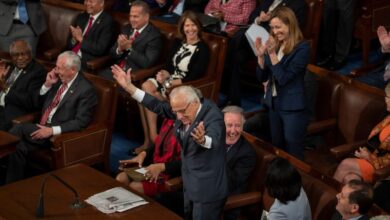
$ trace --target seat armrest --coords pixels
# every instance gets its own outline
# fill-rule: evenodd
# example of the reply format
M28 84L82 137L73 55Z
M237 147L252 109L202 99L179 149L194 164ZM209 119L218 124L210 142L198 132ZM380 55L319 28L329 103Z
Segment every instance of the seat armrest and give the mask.
M362 140L353 143L345 144L334 147L330 149L330 151L334 157L338 159L342 159L343 158L349 154L354 152L358 147L363 146L366 144L366 140Z
M136 71L131 75L132 79L132 81L142 81L150 77L153 77L159 70L163 69L164 65L163 64L159 64L152 67L144 69L140 69Z
M59 147L55 144L58 143L60 143L69 140L80 138L100 130L103 129L107 129L107 125L106 127L103 123L95 123L88 126L88 127L81 131L77 131L62 133L63 134L52 136L50 139L52 143L53 141L54 148L55 148Z
M322 133L326 131L329 131L337 127L337 119L333 118L330 119L322 120L323 121L318 121L310 123L307 129L307 135L310 135Z
M181 189L182 189L183 185L183 182L181 177L176 177L171 179L170 179L166 181L165 182L165 187L168 192L173 191L177 191Z
M34 112L36 113L31 113L26 115L20 116L16 118L15 117L12 121L14 125L23 123L27 123L31 122L30 123L35 121L39 118L40 112Z
M376 169L374 173L374 178L376 181L384 179L388 177L389 175L390 177L390 165L384 167L383 168L377 169Z
M260 203L262 200L262 193L260 192L252 191L254 192L240 193L242 194L232 195L228 197L224 207L225 212L227 210L228 210L246 206Z
M44 52L44 56L47 60L51 61L56 60L58 56L63 50L63 48L52 48Z
M92 72L96 73L98 71L103 69L113 63L112 59L111 57L107 55L108 56L104 56L88 61L87 62L87 69L91 71Z
M382 65L383 65L383 61L382 61L371 64L355 69L352 70L348 76L348 77L355 78L366 74L377 68Z

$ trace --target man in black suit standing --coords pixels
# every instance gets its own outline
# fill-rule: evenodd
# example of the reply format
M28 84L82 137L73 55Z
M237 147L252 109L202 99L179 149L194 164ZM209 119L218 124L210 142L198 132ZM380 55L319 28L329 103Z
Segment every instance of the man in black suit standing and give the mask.
M68 44L67 48L78 54L81 58L82 64L82 69L86 69L86 62L93 59L106 55L109 51L109 49L113 42L114 38L113 34L114 32L114 22L112 18L108 13L104 11L104 0L85 0L84 3L87 11L77 16L74 26L70 26L70 30L71 34Z
M342 188L341 192L336 195L338 202L336 206L336 213L333 215L332 220L347 220L351 219L358 220L367 220L370 218L365 214L367 214L372 205L373 201L373 190L371 185L360 180L355 179L350 181Z
M12 66L7 66L4 62L0 64L0 130L8 130L11 125L11 121L16 117L37 111L42 106L36 106L33 100L33 94L38 91L45 79L46 71L43 67L32 59L32 48L25 40L15 40L10 46L10 53L12 60Z
M213 220L220 218L228 193L228 186L226 168L226 152L224 147L225 137L225 126L221 112L215 104L208 100L201 100L198 96L197 92L190 86L181 86L173 89L170 95L170 103L161 101L154 97L135 87L131 81L131 70L127 70L127 75L119 66L113 65L112 71L117 82L136 100L157 114L162 115L163 117L175 119L175 134L182 147L181 155L182 161L181 171L182 175L184 192L184 204L186 219Z
M9 45L13 42L18 39L22 39L27 41L32 48L32 53L34 58L36 53L36 49L39 37L39 35L45 31L47 26L44 18L43 13L41 6L40 0L0 0L0 50L4 51L8 51Z
M6 181L8 183L24 178L24 170L26 162L26 157L31 150L38 147L46 147L50 146L49 139L51 136L73 131L78 131L88 126L93 116L94 108L97 103L97 96L96 91L92 84L79 73L81 65L80 57L71 51L66 51L59 55L54 69L47 73L46 80L39 90L36 100L43 103L42 114L40 119L37 124L29 123L16 125L9 132L21 138L20 142L16 147L16 152L9 156L9 160Z
M129 24L124 26L121 33L118 37L116 44L111 48L110 55L122 69L126 70L130 68L134 71L140 69L148 68L155 64L158 60L162 49L162 38L159 30L149 22L150 16L150 9L146 2L136 0L132 3L129 16ZM99 73L99 75L107 79L113 80L111 69L107 68Z

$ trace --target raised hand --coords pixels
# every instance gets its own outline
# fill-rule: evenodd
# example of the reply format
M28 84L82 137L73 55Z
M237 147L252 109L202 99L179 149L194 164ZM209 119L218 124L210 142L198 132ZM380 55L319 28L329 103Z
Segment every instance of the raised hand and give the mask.
M275 38L270 35L266 43L267 49L268 54L271 54L276 53L276 42Z
M191 135L196 143L200 145L206 144L205 143L205 129L203 121L202 121L192 130Z
M385 53L386 52L390 52L390 32L388 32L384 26L379 26L377 30L377 34L382 47Z
M132 47L132 43L133 41L129 39L127 35L121 34L118 37L117 41L118 45L118 50L123 52L124 51Z
M83 35L83 33L80 27L78 26L76 27L70 26L70 31L73 38L78 42L82 42L83 37L82 33Z
M51 70L51 71L47 73L46 80L44 84L46 87L50 88L53 84L57 83L59 79L58 76L56 72L56 67Z
M4 78L8 72L10 68L10 67L9 65L5 65L7 64L3 61L0 61L0 78Z
M257 37L255 43L256 53L258 57L263 57L265 53L267 48L266 44L263 44L262 39L259 37Z

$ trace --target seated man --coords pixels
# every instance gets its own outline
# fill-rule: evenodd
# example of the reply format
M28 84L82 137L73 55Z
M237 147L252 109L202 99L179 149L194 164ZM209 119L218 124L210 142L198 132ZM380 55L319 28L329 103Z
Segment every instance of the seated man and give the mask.
M148 68L155 64L158 60L162 49L162 39L160 31L150 23L149 24L150 12L149 6L145 2L137 0L132 3L132 5L129 16L129 24L124 26L120 35L118 36L117 43L111 48L110 55L122 69L126 70L130 68L134 71L139 69ZM111 69L107 68L99 73L99 75L106 79L113 80Z
M381 51L383 54L385 60L384 63L377 68L368 73L368 74L358 77L357 80L372 86L384 89L390 78L390 60L389 56L390 50L390 32L387 31L384 26L379 26L377 30L377 34L380 42L381 44Z
M12 60L12 66L7 66L4 62L0 63L0 130L7 130L11 127L13 119L20 116L37 111L41 106L34 105L33 98L33 94L37 92L45 79L46 73L45 69L32 58L32 48L25 40L17 40L10 44L10 53Z
M108 54L110 46L112 45L114 38L113 34L114 32L114 22L112 18L108 13L104 11L104 0L85 0L84 3L87 11L77 16L76 20L73 26L70 26L71 37L68 41L67 49L71 50L76 53L81 57L82 65L82 69L85 70L86 68L86 62L95 59L104 55Z
M248 179L256 164L256 153L252 147L242 136L243 126L245 122L243 109L237 106L227 106L222 111L224 114L224 120L226 127L226 135L225 144L227 163L228 184L229 190L229 195L238 194L244 192L246 188ZM183 197L182 193L172 192L174 193L163 193L157 196L157 200L178 214L182 215L183 205ZM229 220L237 219L240 214L240 209L234 209L224 213L224 219Z
M8 168L7 172L6 181L8 183L22 179L24 176L24 170L28 153L35 148L50 147L50 137L56 135L67 132L78 131L88 126L92 119L94 108L97 103L97 96L96 91L92 84L84 78L80 72L81 62L79 56L71 51L66 51L59 55L57 60L56 67L47 73L46 80L37 93L36 101L43 104L41 120L36 124L33 123L19 124L13 127L9 132L21 138L21 140L16 147L16 152L9 156Z
M180 175L180 156L181 148L179 143L174 135L174 120L169 119L165 119L158 135L156 138L155 145L141 152L134 158L127 160L119 161L122 167L125 171L118 174L116 178L118 181L124 183L133 189L150 197L154 196L158 193L165 192L165 180ZM140 167L147 165L146 170L146 180L140 182L136 181L132 181L131 177L123 166L129 165L130 164L136 164Z
M342 188L341 192L336 195L338 202L336 206L336 213L333 215L332 220L362 220L369 219L367 215L366 215L371 207L373 202L373 190L371 185L362 181L356 180L351 180Z

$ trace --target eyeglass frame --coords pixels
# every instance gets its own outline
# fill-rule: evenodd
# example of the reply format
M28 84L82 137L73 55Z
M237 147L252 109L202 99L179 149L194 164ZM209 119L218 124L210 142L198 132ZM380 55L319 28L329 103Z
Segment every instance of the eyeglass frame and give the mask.
M194 102L188 102L185 108L183 109L182 109L175 111L172 110L172 114L173 112L176 116L179 112L181 114L185 114L186 113L188 108L189 108L190 104Z

